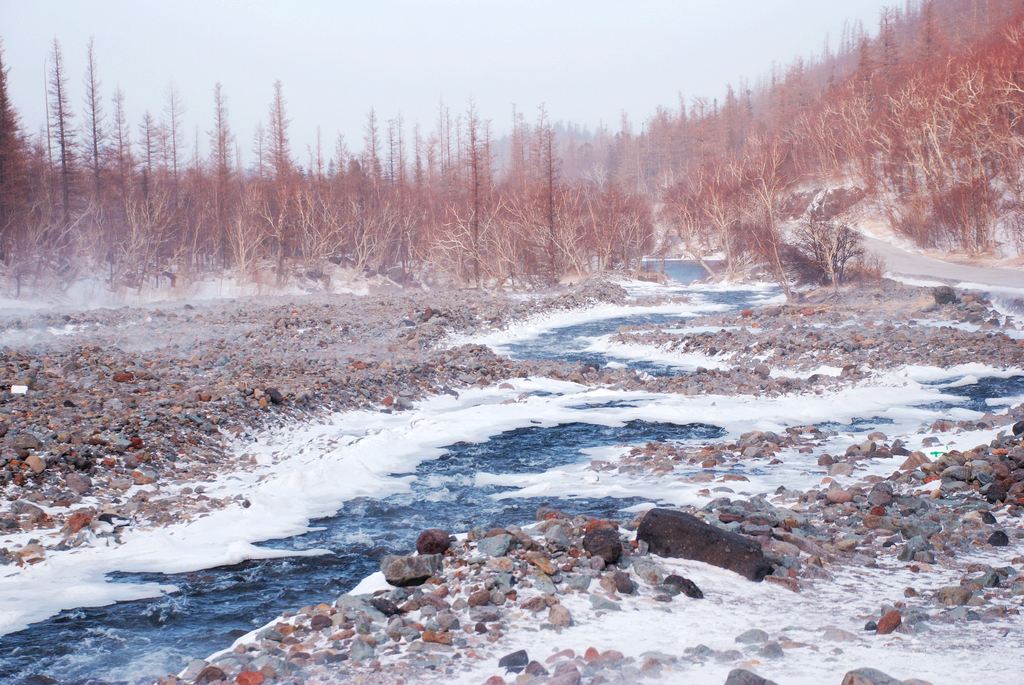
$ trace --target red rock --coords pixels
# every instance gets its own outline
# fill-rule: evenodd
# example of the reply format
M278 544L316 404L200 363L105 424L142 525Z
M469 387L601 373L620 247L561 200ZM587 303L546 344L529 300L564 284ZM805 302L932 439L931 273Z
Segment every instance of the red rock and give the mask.
M427 630L422 633L421 638L424 642L448 645L452 645L452 637L451 633L446 631L442 632L438 632Z
M448 532L444 530L436 528L423 530L419 535L416 542L416 549L419 554L442 554L450 548L450 537Z
M489 605L491 601L490 591L483 589L481 589L470 594L468 598L468 604L472 607Z
M618 530L618 525L611 521L603 519L591 519L584 525L584 533L588 533L594 530L604 529L613 530Z
M600 653L596 648L592 647L588 647L584 654L584 660L589 663L599 658L600 657Z
M91 513L79 511L72 514L68 519L66 524L69 534L72 534L76 533L90 523L92 519Z
M750 309L745 309L740 312L740 313L743 318L751 318L753 315L753 311Z
M567 648L555 653L547 658L546 661L548 663L552 663L560 659L573 659L576 655L574 650Z
M767 582L781 586L794 592L800 592L799 582L794 578L782 577L769 575L763 579Z
M135 376L132 372L122 371L123 372L118 372L113 375L112 380L119 383L131 382L135 380Z
M902 618L901 613L897 610L892 610L881 617L877 623L877 634L889 634L896 630L902 623Z
M497 675L493 675L485 681L485 685L507 685L505 679Z
M264 674L258 671L242 671L236 678L236 683L239 685L260 685L264 682L265 678Z

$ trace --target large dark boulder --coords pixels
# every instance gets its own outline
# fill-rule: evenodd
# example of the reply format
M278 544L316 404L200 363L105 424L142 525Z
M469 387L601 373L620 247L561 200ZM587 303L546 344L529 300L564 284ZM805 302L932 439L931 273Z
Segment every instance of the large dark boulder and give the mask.
M943 285L935 287L932 292L934 299L937 305L954 304L959 303L959 298L952 287Z
M637 539L647 543L650 551L661 556L696 560L733 571L753 581L760 581L766 576L772 573L773 569L757 543L741 535L714 527L689 514L673 510L654 508L645 515L638 528Z
M583 549L593 556L600 557L609 565L617 563L623 553L618 531L606 528L600 528L586 533L582 542Z
M418 553L422 555L431 554L442 554L449 549L451 544L449 533L444 530L436 528L431 528L421 532L416 541L416 549Z

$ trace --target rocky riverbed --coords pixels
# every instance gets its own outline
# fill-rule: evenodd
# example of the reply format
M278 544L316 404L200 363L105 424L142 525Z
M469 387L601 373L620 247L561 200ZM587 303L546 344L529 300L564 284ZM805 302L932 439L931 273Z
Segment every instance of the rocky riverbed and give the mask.
M240 639L235 646L163 679L163 683L452 682L522 683L691 682L762 683L758 673L799 675L797 682L900 683L873 670L872 650L909 655L903 678L935 672L919 655L957 634L953 662L1015 628L1023 595L1020 508L1024 501L1023 404L1024 330L982 294L885 285L803 293L797 301L628 326L593 340L598 360L509 358L473 341L508 324L586 308L679 305L703 295L594 281L546 297L510 298L469 292L440 295L387 292L349 301L323 298L30 316L12 320L0 341L11 382L1 400L4 563L27 569L65 550L116 543L126 530L155 530L250 502L207 484L257 467L257 458L239 446L293 424L314 424L333 411L406 412L429 397L491 387L511 389L524 377L546 377L644 404L642 398L743 398L722 425L742 425L738 407L844 397L891 374L954 379L964 388L994 376L992 388L971 398L970 411L925 386L929 409L901 408L898 396L877 403L897 418L897 433L825 417L763 430L732 430L724 439L655 440L600 452L569 474L588 493L646 497L650 502L608 519L540 506L535 521L510 520L495 528L425 529L412 556L397 550L380 560L382 571L334 601L299 607ZM659 510L696 516L692 529L644 533L644 516ZM502 477L495 481L529 490L538 478ZM648 358L664 364L656 374L632 362ZM704 641L694 622L715 623ZM723 548L735 553L710 555L692 550ZM729 560L752 558L746 571ZM713 425L714 406L700 410Z
M772 682L754 675L761 663L780 664L793 654L815 652L827 663L848 649L879 645L949 626L957 631L988 630L997 634L1018 623L1024 590L1024 533L1020 525L1024 486L1024 424L1021 420L993 440L968 451L950 451L933 461L920 451L909 451L876 432L838 458L823 453L819 459L834 473L852 470L865 460L884 459L893 462L889 476L869 476L844 486L827 476L819 487L804 491L781 488L770 497L717 497L702 508L688 508L698 523L684 529L646 524L658 509L621 521L590 519L542 507L531 525L472 531L456 538L441 529L422 532L414 555L385 557L382 578L374 592L344 594L335 603L303 607L242 639L237 646L207 661L194 661L182 675L163 682L353 682L370 683L463 681L462 673L479 673L488 685L538 683L706 682L696 669L708 662L734 667L724 681L732 685ZM676 571L671 560L650 554L651 549L744 573L751 566L737 548L723 555L722 534L740 537L752 546L765 582L795 593L813 594L853 573L868 577L905 571L918 578L871 609L853 613L863 623L854 629L826 623L768 630L754 627L737 634L730 649L711 649L694 636L676 654L653 650L627 656L620 650L560 645L562 632L579 623L599 626L609 613L626 611L655 631L666 613L685 613L720 590L713 584L700 586ZM744 435L738 443L710 443L700 450L707 468L717 455L741 452L743 459L768 459L785 448L815 449L828 437L818 430L795 427L781 435L760 432ZM695 457L666 444L650 444L631 452L618 468L639 468L668 479ZM848 673L843 683L924 683L918 679L899 680L866 667ZM504 645L521 632L546 634L544 652L511 651ZM837 624L845 612L836 607Z
M160 308L128 308L60 314L46 313L4 318L0 338L4 384L0 391L0 532L47 536L18 550L0 545L0 563L34 563L43 557L47 548L64 549L94 542L96 537L116 537L125 526L160 526L194 517L231 503L207 497L203 483L251 465L245 456L229 448L233 441L244 440L262 429L335 411L374 408L387 412L408 409L416 399L535 373L565 375L574 371L553 363L537 365L503 359L482 346L437 347L446 336L500 325L532 313L576 309L600 302L622 303L626 292L614 284L598 280L554 296L514 300L469 291L441 296L388 291L362 298L311 296L300 301L235 301Z

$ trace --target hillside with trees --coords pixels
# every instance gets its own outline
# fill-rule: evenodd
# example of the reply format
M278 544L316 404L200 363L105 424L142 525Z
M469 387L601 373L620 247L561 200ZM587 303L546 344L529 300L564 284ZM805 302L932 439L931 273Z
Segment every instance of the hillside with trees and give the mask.
M525 287L598 270L636 270L645 254L720 255L725 273L760 265L784 283L801 276L835 282L858 257L854 224L868 216L924 247L973 255L1016 256L1024 246L1024 6L1019 0L929 0L883 11L877 33L849 26L836 47L772 72L755 85L728 86L723 99L698 99L654 112L636 132L626 120L616 132L556 124L543 105L530 115L514 110L508 134L499 136L470 102L458 112L441 103L436 121L414 124L369 110L359 150L316 136L316 145L301 152L292 145L285 84L268 84L268 109L255 140L238 140L230 126L230 95L217 83L210 94L214 115L205 131L183 131L184 102L172 86L163 108L131 122L124 111L128 93L106 89L90 43L86 74L69 74L57 38L50 47L47 81L48 117L42 130L27 131L7 93L7 65L0 51L0 273L9 290L64 288L85 274L100 275L111 288L134 288L227 272L243 277L263 268L282 283L295 274L318 275L329 262L408 284L440 279L477 287ZM68 82L81 79L86 87L83 103L68 97Z

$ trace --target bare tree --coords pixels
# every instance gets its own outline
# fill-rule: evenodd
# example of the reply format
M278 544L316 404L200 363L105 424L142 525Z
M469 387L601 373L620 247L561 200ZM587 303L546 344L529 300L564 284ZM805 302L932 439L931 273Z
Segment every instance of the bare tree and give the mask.
M94 196L99 196L101 181L101 155L106 141L105 118L102 106L102 98L100 94L100 83L98 79L93 39L90 38L87 50L87 59L85 85L86 95L85 119L87 139L89 147L90 171L93 177L93 190Z
M70 221L72 176L74 171L74 135L70 122L72 117L63 58L59 42L54 38L51 56L52 63L49 82L49 99L52 121L52 127L57 137L57 145L59 154L63 219L66 223Z

